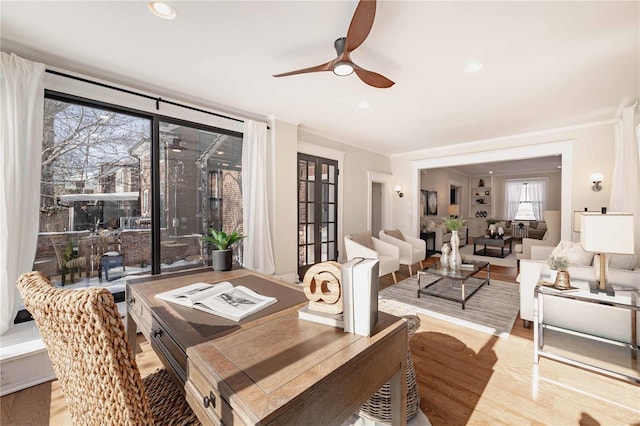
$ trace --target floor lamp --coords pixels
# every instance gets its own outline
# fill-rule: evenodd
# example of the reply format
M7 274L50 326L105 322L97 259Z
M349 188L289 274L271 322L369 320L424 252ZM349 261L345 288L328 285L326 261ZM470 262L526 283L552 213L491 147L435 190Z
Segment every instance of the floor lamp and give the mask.
M585 251L599 253L600 265L599 269L600 273L596 278L599 283L599 290L604 291L606 290L608 294L613 294L612 289L606 286L606 275L607 265L606 254L634 254L634 242L633 215L624 213L608 213L606 214L583 212L581 220L581 245Z

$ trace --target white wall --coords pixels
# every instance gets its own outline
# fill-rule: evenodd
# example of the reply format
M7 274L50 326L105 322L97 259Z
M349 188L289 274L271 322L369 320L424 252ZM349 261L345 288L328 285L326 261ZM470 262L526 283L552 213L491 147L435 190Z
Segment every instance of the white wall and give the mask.
M586 126L544 131L489 140L472 142L440 148L395 155L391 156L391 167L393 175L404 187L413 189L405 191L409 202L415 202L419 188L418 178L412 177L414 165L426 160L444 167L453 165L451 158L464 158L467 164L472 164L474 155L479 159L476 163L488 162L486 159L499 157L501 153L513 153L521 158L527 158L527 152L531 152L530 157L537 157L545 146L570 146L568 155L563 156L563 176L568 180L568 191L563 191L562 209L567 204L567 213L563 212L563 238L571 239L571 210L583 210L585 206L590 210L599 210L601 206L607 206L611 189L606 180L611 176L613 167L614 127L612 122L605 122ZM413 223L412 214L395 203L394 208L394 226L403 229L409 229L417 233L417 225ZM601 192L592 192L588 176L594 171L601 171L605 176L605 186ZM571 195L565 202L564 198L567 194ZM573 239L578 239L574 234Z

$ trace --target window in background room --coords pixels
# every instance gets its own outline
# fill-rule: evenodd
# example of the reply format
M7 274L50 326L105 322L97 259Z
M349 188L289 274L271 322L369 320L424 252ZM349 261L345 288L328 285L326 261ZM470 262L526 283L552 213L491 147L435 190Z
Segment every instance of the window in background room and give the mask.
M505 217L509 220L515 220L516 215L521 202L531 202L532 210L536 220L542 220L542 214L546 208L547 198L548 178L542 177L540 178L508 179L504 181L505 193ZM529 199L524 201L523 197Z

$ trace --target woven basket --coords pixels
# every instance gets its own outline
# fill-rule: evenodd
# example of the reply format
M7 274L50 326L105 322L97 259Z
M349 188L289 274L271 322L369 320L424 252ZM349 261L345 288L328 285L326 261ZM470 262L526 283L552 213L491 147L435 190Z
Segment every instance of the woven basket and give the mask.
M379 422L391 423L391 383L387 382L364 404L360 407L359 416ZM413 417L419 409L420 399L415 370L410 351L408 349L407 354L406 376L407 388L406 415L407 419ZM408 340L413 336L419 327L421 322L420 318L415 315L402 315L408 322ZM397 314L397 311L388 313Z

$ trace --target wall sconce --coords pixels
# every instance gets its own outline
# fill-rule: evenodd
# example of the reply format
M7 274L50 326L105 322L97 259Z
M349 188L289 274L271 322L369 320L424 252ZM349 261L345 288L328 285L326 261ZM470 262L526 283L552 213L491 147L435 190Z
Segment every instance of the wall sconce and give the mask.
M404 195L402 191L402 187L400 185L396 185L394 189L397 194L401 199Z
M597 192L601 190L602 186L600 185L603 180L603 174L599 172L595 172L590 175L590 180L593 182L592 191Z

